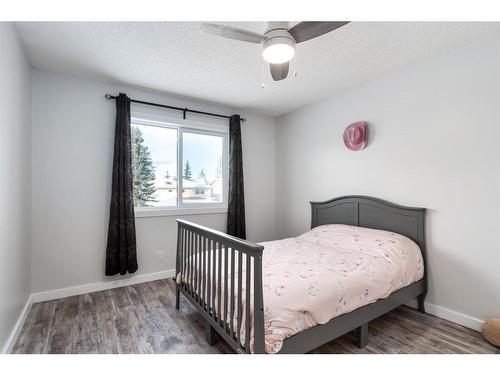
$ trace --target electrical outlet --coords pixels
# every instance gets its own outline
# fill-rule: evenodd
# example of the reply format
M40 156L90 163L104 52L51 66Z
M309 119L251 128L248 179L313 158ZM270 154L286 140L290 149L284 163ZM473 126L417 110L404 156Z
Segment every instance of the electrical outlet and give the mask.
M163 262L164 260L164 253L163 251L159 251L157 252L158 258L158 262Z

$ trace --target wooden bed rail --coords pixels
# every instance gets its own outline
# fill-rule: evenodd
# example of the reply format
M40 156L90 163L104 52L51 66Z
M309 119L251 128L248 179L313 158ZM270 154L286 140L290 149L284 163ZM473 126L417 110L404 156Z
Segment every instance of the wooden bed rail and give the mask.
M198 309L205 319L211 332L216 331L236 351L242 353L265 353L264 340L264 318L262 280L262 258L263 246L184 220L178 219L176 270L176 308L179 309L180 292ZM253 337L253 350L251 350L251 341Z

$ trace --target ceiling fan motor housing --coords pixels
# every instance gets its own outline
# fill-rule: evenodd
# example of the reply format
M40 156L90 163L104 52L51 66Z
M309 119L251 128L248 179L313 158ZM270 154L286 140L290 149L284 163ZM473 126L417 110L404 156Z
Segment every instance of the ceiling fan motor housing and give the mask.
M271 40L280 42L285 39L289 41L294 48L295 44L295 41L291 34L289 33L287 29L277 28L278 29L273 29L268 31L264 34L265 38L263 42L263 46L270 42Z

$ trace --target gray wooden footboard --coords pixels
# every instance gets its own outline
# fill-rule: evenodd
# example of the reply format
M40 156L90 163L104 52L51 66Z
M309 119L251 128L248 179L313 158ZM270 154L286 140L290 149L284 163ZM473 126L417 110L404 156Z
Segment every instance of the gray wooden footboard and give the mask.
M214 330L238 353L265 353L264 344L264 326L262 276L262 258L263 246L247 241L183 220L177 220L178 228L176 268L176 308L179 309L180 292L194 305L210 325L209 330ZM251 350L250 338L253 338L253 350Z

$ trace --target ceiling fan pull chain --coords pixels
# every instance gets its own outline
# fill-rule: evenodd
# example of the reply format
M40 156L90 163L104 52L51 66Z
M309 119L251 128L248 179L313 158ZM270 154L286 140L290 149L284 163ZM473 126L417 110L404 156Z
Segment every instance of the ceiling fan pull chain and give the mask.
M291 62L292 66L292 69L291 69L293 77L297 77L297 71L298 61L298 57L299 56L295 55Z
M261 88L264 89L265 89L266 85L266 75L269 70L268 65L264 60L261 64Z

